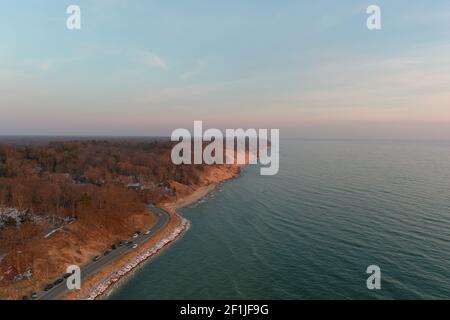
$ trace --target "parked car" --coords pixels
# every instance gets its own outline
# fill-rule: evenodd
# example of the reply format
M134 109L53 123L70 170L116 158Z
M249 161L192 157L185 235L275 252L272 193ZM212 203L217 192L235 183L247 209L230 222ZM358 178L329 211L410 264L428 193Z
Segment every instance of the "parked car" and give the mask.
M52 289L54 286L53 284L48 284L44 287L44 291L48 291Z
M74 272L72 273L65 273L63 276L64 279L68 279Z
M95 256L92 260L95 262L99 260L100 260L100 256Z
M149 235L151 232L151 230L149 230L145 232L145 235Z
M111 252L112 251L108 250L104 252L104 256L106 256L110 254Z
M26 295L22 297L22 300L30 300L29 296L26 296Z
M115 244L114 243L111 247L112 250L116 250L117 249L117 245Z
M136 244L135 244L131 247L134 249L135 249L139 246Z
M60 284L64 281L62 278L58 278L60 279L55 280L53 284L55 285L53 286L56 286Z
M32 299L36 299L38 296L37 292L32 292L30 296Z
M136 238L140 235L136 233L136 234L133 235L133 238Z

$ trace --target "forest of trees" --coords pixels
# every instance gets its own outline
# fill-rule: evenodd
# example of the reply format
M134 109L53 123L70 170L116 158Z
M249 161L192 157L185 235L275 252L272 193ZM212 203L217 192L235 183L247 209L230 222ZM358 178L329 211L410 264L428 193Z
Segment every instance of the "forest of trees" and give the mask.
M43 145L12 146L0 145L0 206L28 209L38 214L65 215L82 215L90 209L100 210L105 206L111 205L116 206L118 201L136 203L139 197L140 202L159 202L166 194L165 183L171 180L190 185L198 182L198 170L203 170L202 166L177 166L172 164L170 157L171 143L163 141L144 142L140 141L95 141L70 141L54 142ZM143 190L138 194L127 189L127 184L139 183Z
M187 185L197 184L204 168L200 165L185 165L177 166L172 163L170 155L173 144L168 141L116 140L115 140L94 140L64 141L29 144L0 144L0 215L8 210L15 210L28 213L44 222L40 224L29 221L23 221L19 225L11 222L0 224L0 262L3 254L14 251L32 239L40 238L52 228L51 223L69 217L76 218L79 223L92 224L100 227L106 231L114 234L129 215L145 209L145 204L150 202L157 203L173 196L175 191L170 188L170 182L174 181Z

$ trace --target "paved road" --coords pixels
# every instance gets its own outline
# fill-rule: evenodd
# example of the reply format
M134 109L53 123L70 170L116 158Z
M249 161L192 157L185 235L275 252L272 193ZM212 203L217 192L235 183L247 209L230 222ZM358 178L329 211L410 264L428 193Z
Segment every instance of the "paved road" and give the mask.
M82 281L101 271L103 268L111 263L116 261L127 253L136 250L129 246L124 245L114 250L112 250L110 254L106 256L102 256L97 262L92 261L82 267L81 268L81 279ZM155 225L150 230L150 235L141 234L136 238L130 238L129 241L139 245L149 240L169 223L169 215L165 210L149 204L148 209L155 213L158 219ZM47 292L43 291L38 293L38 300L58 300L70 292L67 288L66 281L64 281Z

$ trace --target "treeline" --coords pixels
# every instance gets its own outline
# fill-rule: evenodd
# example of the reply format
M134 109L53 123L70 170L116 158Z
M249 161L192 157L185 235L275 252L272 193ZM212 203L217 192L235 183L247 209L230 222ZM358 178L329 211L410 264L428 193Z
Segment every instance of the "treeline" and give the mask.
M165 141L117 141L96 140L92 141L67 141L53 142L43 145L0 145L0 206L32 210L35 214L66 216L83 216L108 212L112 214L124 211L136 210L136 206L149 202L158 202L171 195L167 182L172 180L183 184L190 185L198 183L203 166L177 166L172 163L170 156L172 143ZM139 193L127 187L131 184L139 185Z

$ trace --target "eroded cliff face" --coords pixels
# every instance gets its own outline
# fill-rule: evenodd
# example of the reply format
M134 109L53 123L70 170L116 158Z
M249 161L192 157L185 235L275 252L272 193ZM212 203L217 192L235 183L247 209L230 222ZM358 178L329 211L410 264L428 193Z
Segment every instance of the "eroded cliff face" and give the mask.
M212 166L208 166L203 169L203 171L198 174L199 180L196 184L192 185L188 185L177 182L172 180L169 182L170 186L174 191L174 195L169 200L163 202L175 202L179 200L189 196L193 193L200 188L212 185L231 179L236 178L240 173L242 169L242 165L216 165Z

